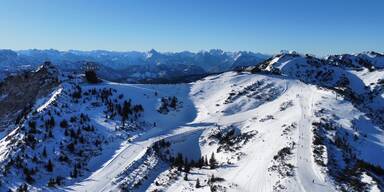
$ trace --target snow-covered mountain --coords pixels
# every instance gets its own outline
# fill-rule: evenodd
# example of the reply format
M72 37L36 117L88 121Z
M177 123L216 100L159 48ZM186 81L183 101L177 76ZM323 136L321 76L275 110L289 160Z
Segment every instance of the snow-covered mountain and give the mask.
M97 84L87 83L83 76L53 69L51 65L37 69L26 76L15 76L5 79L0 86L0 105L13 99L7 92L17 93L17 88L29 81L28 75L40 79L35 73L50 74L48 79L57 79L57 83L50 87L41 84L41 89L47 90L32 99L31 107L21 112L16 110L13 114L22 114L14 126L4 126L0 133L0 191L12 190L37 191L294 191L384 191L384 71L383 54L372 52L350 55L336 55L322 58L290 52L276 55L260 64L249 65L244 63L254 63L253 58L242 53L231 55L237 62L235 70L205 77L189 83L169 84L127 84L105 81ZM222 51L200 52L203 61L213 63L202 70L215 70L217 61L212 55L221 55ZM170 61L168 55L150 51L146 56L151 63ZM187 65L188 61L180 58L193 57L191 52L182 52L179 60L174 54L172 62ZM15 82L13 88L11 78L21 79L25 81ZM138 69L137 75L144 73ZM37 92L33 89L26 92Z
M60 70L81 72L84 64L88 62L96 63L100 66L101 76L106 79L124 82L131 82L157 80L166 80L171 81L174 79L185 77L186 78L196 75L202 75L227 71L236 67L254 65L268 58L268 56L263 54L248 52L225 52L221 50L217 50L203 51L195 53L190 52L162 53L156 51L152 49L148 52L138 52L134 51L128 52L118 52L98 50L94 51L81 51L71 50L67 51L30 49L18 51L6 50L0 50L0 76L5 77L1 73L12 72L35 67L46 61L50 61L56 65Z

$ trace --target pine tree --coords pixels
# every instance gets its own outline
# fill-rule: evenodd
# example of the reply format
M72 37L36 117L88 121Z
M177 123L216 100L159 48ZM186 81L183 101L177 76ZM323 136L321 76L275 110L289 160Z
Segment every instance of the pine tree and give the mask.
M79 137L81 134L81 129L79 127L76 132L76 137Z
M52 178L50 178L47 184L48 187L54 187L55 185L55 180Z
M199 179L197 178L195 187L198 188L200 188L201 187Z
M211 183L215 182L215 178L213 173L212 175L208 182Z
M47 152L45 146L44 148L42 154L44 157L47 157Z
M74 171L72 171L70 176L73 178L76 178L78 174L78 172L76 166L75 166L73 170Z
M176 109L177 105L177 99L174 95L171 100L171 102L169 106L175 109Z
M189 163L185 163L184 170L184 172L189 173L190 171L190 164Z
M48 137L53 138L52 130L49 130L48 133Z
M179 165L177 169L177 170L181 172L183 169L182 165Z
M47 165L46 168L48 172L52 172L53 170L53 165L51 161L52 160L49 160Z
M67 128L68 127L68 123L67 120L63 119L60 123L60 127L63 128Z
M51 128L55 126L55 120L53 116L51 116L51 118L49 122L49 124Z
M60 176L56 176L56 177L55 181L57 185L61 185L62 177Z
M184 163L185 167L188 163L188 160L186 156L184 159L183 165Z
M31 172L28 168L24 168L23 171L25 176L25 180L29 183L32 183L34 180L32 176L32 170Z
M178 153L177 156L174 161L174 165L177 166L182 166L184 164L183 159L183 157L181 153Z
M215 169L217 165L217 162L215 158L214 153L213 154L212 152L211 157L209 161L209 164L211 169Z
M121 110L120 114L122 117L122 127L126 126L125 125L126 120L127 122L128 116L131 112L130 105L130 103L125 100L123 104L123 106Z
M204 166L204 156L202 156L199 160L197 165L200 169L201 168Z
M72 142L68 144L67 147L70 152L74 152L75 150L75 144Z
M30 128L30 133L36 133L37 132L36 129L36 122L35 121L31 121L28 123Z

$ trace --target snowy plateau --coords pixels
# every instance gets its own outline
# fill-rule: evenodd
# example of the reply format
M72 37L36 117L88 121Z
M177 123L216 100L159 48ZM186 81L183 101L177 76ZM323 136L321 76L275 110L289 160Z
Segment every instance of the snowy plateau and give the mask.
M84 192L113 191L234 191L265 192L277 191L304 192L351 191L384 191L384 57L382 53L370 52L355 54L335 55L323 58L291 52L278 54L262 61L248 60L248 64L237 68L227 67L225 71L207 70L216 74L210 74L193 81L174 83L121 83L105 80L94 83L87 82L84 74L64 70L48 62L34 70L15 73L3 78L0 84L0 185L0 191L79 191Z

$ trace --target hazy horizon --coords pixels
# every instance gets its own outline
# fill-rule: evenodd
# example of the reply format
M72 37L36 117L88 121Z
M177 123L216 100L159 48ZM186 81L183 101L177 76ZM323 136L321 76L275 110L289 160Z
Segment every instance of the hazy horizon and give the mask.
M281 2L260 0L256 1L243 0L234 2L230 1L180 1L172 0L161 2L148 0L138 1L124 1L120 0L108 1L103 0L87 1L77 1L39 0L33 1L5 0L0 3L0 46L4 49L22 50L29 49L81 50L136 51L146 51L154 49L160 52L177 52L186 51L197 52L201 50L220 49L227 51L249 51L267 54L274 54L282 50L292 50L302 53L309 53L321 56L333 54L352 53L367 51L383 52L384 35L384 26L379 24L384 20L384 16L381 12L384 2L377 0L366 2L356 1L335 1L327 0L319 2L310 2L302 0L286 1Z
M259 51L241 50L224 50L219 48L203 49L195 51L188 50L174 51L162 51L154 49L153 48L148 50L117 50L95 49L85 50L73 49L69 49L63 50L51 48L41 49L37 48L17 49L1 48L0 46L0 50L9 50L17 52L23 51L34 50L46 51L53 50L61 52L79 51L80 52L90 52L103 51L107 52L124 53L134 52L143 53L149 52L153 50L160 53L164 54L169 53L177 53L188 52L192 53L207 52L214 50L220 50L224 52L230 53L243 52L251 52L256 54L260 54L268 56L272 56L283 52L295 52L302 55L307 54L313 55L319 57L324 57L332 55L353 54L357 54L361 53L372 52L371 51L379 53L384 54L384 52L382 51L370 50L364 50L356 52L344 52L329 54L324 55L311 53L309 52L301 52L294 50L281 50L277 52L273 53L267 53Z

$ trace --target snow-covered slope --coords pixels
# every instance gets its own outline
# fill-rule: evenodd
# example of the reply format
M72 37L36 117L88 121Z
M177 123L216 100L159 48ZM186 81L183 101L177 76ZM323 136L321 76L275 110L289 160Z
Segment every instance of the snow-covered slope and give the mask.
M384 104L382 84L382 69L378 68L383 64L382 58L382 54L376 53L369 53L376 56L369 61L361 59L364 56L369 57L365 54L358 54L358 56L354 56L364 61L363 64L359 64L360 70L356 70L348 66L353 65L351 64L358 65L350 60L341 62L330 59L321 59L308 55L300 55L295 53L277 55L266 61L258 66L249 68L246 70L253 72L264 72L282 75L297 79L307 83L331 89L348 98L357 108L370 114L370 117L383 123L384 121L383 108Z
M12 132L3 134L0 142L1 190L27 188L31 191L312 191L316 192L331 191L383 191L384 169L384 135L381 110L383 110L381 72L377 69L371 71L367 68L358 71L333 64L313 57L294 54L282 54L274 57L259 66L236 72L229 72L207 77L191 83L177 84L123 84L108 82L88 84L79 77L68 76L49 96L38 101L20 124Z
M330 90L319 89L314 86L305 84L296 80L260 75L226 73L194 84L191 94L195 97L193 100L199 112L195 121L199 124L212 124L208 127L205 127L199 138L200 156L209 156L214 153L220 165L214 170L208 168L198 169L192 169L187 181L183 180L184 175L179 176L178 180L170 184L160 185L152 184L149 190L160 189L172 191L194 191L197 178L203 187L196 190L207 191L213 188L220 190L237 191L334 191L341 190L344 183L334 180L333 170L346 171L346 167L328 167L327 161L333 161L345 165L344 160L335 158L340 149L331 145L323 148L324 152L319 156L315 150L318 146L314 133L317 120L340 122L338 133L329 133L326 138L331 139L339 137L345 137L346 131L351 135L346 138L346 143L350 143L355 158L376 165L382 166L383 159L371 154L383 154L383 131L343 98L336 99L336 94ZM168 181L172 171L168 170L161 174L154 182ZM258 91L257 86L263 87L262 81L272 83L275 91L271 92L264 88ZM230 137L218 136L218 132L225 135L231 129L235 130L235 136ZM213 176L225 180L218 183L208 181ZM232 98L233 93L242 95L228 102L228 98ZM227 113L234 105L237 110L235 113ZM368 134L357 139L353 139L353 134L361 135ZM320 110L328 115L319 117ZM339 111L332 111L331 108L341 107ZM347 184L349 190L356 189ZM360 128L351 129L353 125ZM248 107L250 103L255 107ZM319 163L319 159L326 164ZM374 183L372 188L378 187ZM329 109L327 114L324 109ZM186 138L184 142L190 142ZM269 93L264 95L263 91ZM189 155L188 151L183 153Z

